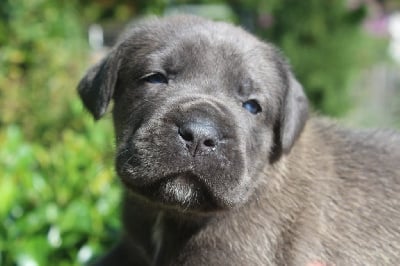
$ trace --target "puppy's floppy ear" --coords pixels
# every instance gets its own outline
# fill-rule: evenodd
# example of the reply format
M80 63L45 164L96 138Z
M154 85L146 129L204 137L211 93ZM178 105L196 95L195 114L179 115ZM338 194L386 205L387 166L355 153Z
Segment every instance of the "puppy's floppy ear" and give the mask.
M280 126L279 135L280 133L280 145L283 153L288 153L291 149L294 143L297 139L303 129L305 124L308 117L308 101L306 97L303 89L301 85L295 78L289 69L287 77L287 87L286 94L283 100L283 105L281 109Z
M89 69L78 85L78 91L85 106L91 113L96 120L100 118L105 113L113 95L115 87L117 82L120 65L121 60L118 55L117 50L113 50L103 59L98 63Z

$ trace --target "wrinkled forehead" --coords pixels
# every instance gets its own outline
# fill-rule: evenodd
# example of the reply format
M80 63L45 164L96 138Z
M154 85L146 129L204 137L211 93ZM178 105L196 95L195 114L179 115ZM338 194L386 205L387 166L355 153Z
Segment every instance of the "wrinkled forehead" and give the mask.
M148 63L153 63L155 68L159 63L167 71L171 73L185 73L212 75L224 75L229 74L238 76L247 74L246 72L250 70L246 62L248 57L253 54L229 42L216 40L200 34L193 33L191 36L182 36L173 40L156 51L147 55Z
M186 23L179 23L182 21L169 21L165 23L159 22L140 27L129 36L123 44L127 51L125 55L129 61L133 63L138 73L157 71L161 70L172 74L177 73L189 73L193 75L201 74L206 75L220 75L244 79L248 78L254 81L274 84L281 83L280 79L282 75L277 54L273 48L267 44L260 41L240 28L234 27L224 23L189 21Z

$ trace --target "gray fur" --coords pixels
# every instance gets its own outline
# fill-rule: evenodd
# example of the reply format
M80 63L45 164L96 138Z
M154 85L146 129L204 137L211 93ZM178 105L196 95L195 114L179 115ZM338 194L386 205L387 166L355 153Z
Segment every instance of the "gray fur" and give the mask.
M239 28L231 25L190 16L180 16L167 18L146 20L136 25L127 33L104 60L90 70L80 83L78 90L85 105L95 118L100 118L113 98L114 102L113 114L117 145L116 168L125 188L122 217L125 230L120 242L105 256L98 261L97 265L314 265L396 265L400 260L400 138L399 133L384 131L359 131L344 129L325 119L316 117L308 118L308 104L301 85L296 80L285 60L273 46L261 41ZM262 110L252 113L241 106L247 100L258 100ZM168 77L168 85L158 79L149 81L146 77L153 72L159 72Z

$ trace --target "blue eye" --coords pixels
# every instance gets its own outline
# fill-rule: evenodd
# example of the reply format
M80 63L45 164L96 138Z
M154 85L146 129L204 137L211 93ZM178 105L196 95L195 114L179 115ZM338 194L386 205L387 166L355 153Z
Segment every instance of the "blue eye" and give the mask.
M157 84L168 84L168 78L164 75L160 73L152 73L143 77L142 80L148 83Z
M254 114L260 113L262 110L262 109L257 100L252 99L247 101L242 104L243 108L244 108L251 113Z

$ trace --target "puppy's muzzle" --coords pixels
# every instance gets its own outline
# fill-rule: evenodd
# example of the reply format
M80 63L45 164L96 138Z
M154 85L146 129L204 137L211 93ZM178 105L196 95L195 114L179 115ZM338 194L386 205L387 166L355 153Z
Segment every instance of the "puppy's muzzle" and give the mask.
M233 190L239 183L244 168L241 149L242 145L237 136L238 132L236 120L231 111L222 103L193 98L173 102L165 106L167 112L161 112L156 116L152 117L128 140L117 161L117 170L124 183L136 193L164 206L185 209L191 208L200 211L216 210L230 205L228 192Z

